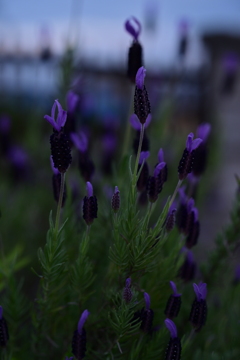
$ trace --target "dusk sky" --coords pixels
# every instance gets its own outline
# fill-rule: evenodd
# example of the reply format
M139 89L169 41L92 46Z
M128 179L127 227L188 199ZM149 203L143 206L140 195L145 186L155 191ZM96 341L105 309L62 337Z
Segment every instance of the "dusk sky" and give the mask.
M100 63L107 63L109 59L113 61L124 61L126 54L126 50L132 39L125 31L123 25L126 19L133 15L143 23L143 29L140 39L145 51L145 60L150 63L159 62L165 64L175 57L178 37L178 24L181 19L186 19L189 23L189 31L191 42L189 54L189 63L198 63L199 55L202 51L199 41L199 36L202 32L214 30L221 30L240 33L240 0L234 0L135 0L33 0L0 0L0 43L2 48L9 51L17 47L22 51L34 52L38 50L40 41L49 41L55 52L61 52L64 48L67 41L74 43L82 54L91 58L97 58ZM152 32L145 26L148 18L152 19L154 27Z

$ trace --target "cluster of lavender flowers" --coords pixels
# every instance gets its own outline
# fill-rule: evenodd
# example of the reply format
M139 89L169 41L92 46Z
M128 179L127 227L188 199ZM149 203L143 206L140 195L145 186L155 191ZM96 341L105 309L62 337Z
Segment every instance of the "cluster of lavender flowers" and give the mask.
M56 99L50 114L43 117L54 128L50 138L53 194L57 204L55 224L50 213L50 226L45 247L38 250L38 257L41 267L40 288L33 313L35 337L34 352L40 358L46 358L46 350L41 352L41 346L46 343L45 348L58 349L66 359L151 359L180 360L183 353L190 360L193 337L197 338L207 319L207 281L200 273L198 283L194 283L197 266L193 258L192 248L197 245L200 232L200 224L196 200L196 192L207 163L207 142L211 129L209 123L198 126L195 140L192 132L187 135L186 144L175 172L178 184L161 209L160 195L169 181L169 171L167 151L161 147L157 153L155 165L152 169L148 162L150 155L150 140L148 136L148 128L153 125L150 100L145 82L146 70L143 64L143 51L139 39L142 24L134 17L125 23L125 28L133 39L129 50L127 75L134 90L133 103L134 112L129 118L125 135L130 129L135 132L133 142L134 166L128 143L127 150L128 166L124 157L118 160L113 174L111 193L106 199L103 188L98 192L97 183L102 177L90 150L88 132L78 131L75 117L79 96L72 91L67 94L67 112ZM74 169L73 148L78 156L78 167L86 195L82 198L80 230L76 229L74 209L68 196L70 188L65 176ZM7 350L11 339L11 329L3 315L3 309L0 305L0 348ZM112 161L113 143L109 128L106 137L105 158ZM187 41L185 31L181 41L180 56L185 53ZM55 324L56 317L60 322L65 331L60 341L56 334L61 330ZM72 239L78 234L78 249L72 249ZM70 224L62 220L63 215L70 218ZM189 322L193 327L188 334ZM169 284L173 293L169 294ZM75 318L79 319L77 326Z

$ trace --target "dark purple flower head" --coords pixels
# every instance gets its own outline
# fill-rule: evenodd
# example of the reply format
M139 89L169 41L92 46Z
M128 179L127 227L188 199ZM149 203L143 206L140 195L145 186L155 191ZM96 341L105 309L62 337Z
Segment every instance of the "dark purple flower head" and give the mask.
M79 96L76 94L71 90L69 91L68 92L66 96L67 108L67 112L71 113L72 114L74 113L78 104L79 100Z
M240 265L237 265L235 271L235 282L240 282Z
M166 163L164 162L159 163L155 168L154 171L154 177L158 177L158 174L159 176L161 170L166 166Z
M29 159L27 152L22 148L19 146L15 145L11 147L8 152L8 157L11 163L15 166L19 168L25 167L28 163Z
M132 126L135 130L140 131L141 129L141 124L136 114L132 114L130 118L130 122ZM148 115L144 126L146 127L144 128L147 128L151 121L152 117L150 113Z
M144 292L145 306L145 307L148 311L150 308L150 297L148 293Z
M172 320L168 319L165 319L165 325L169 331L171 336L171 338L177 338L177 329L175 324Z
M87 182L86 185L87 194L88 198L92 196L93 196L93 187L91 183L89 182Z
M146 74L146 70L143 66L139 68L136 75L136 87L141 90L143 90L144 86L144 81Z
M112 208L115 213L119 210L120 206L120 192L117 186L115 186L114 195L113 193L111 204L112 204Z
M64 110L63 110L61 105L58 100L55 100L51 112L51 116L47 115L44 116L44 120L45 118L52 126L55 130L59 132L64 125L65 125L67 117L67 112ZM58 114L56 120L55 118L55 114L56 106L58 109Z
M173 296L175 297L179 297L183 294L178 293L177 290L176 284L172 281L170 281L170 286L173 292Z
M135 41L137 41L139 36L141 32L141 24L136 18L132 16L130 19L125 22L125 28L128 33L132 36Z
M3 309L1 305L0 307L0 321L2 319L3 311Z
M164 153L162 148L161 147L158 153L158 161L159 163L164 162Z
M87 151L88 145L88 139L85 133L83 132L81 132L77 134L76 133L72 133L71 132L70 137L73 143L79 151L83 153Z
M192 133L190 133L187 138L186 145L187 150L191 153L194 150L201 144L202 140L203 139L197 138L193 140L194 136L194 134Z
M205 300L206 300L207 292L207 284L205 283L200 282L198 285L194 283L193 285L194 291L196 295L196 297L198 301Z
M78 331L79 335L81 335L83 327L90 313L88 310L84 310L79 320L78 325Z
M139 164L142 164L144 160L145 160L149 157L150 153L149 151L143 151L140 153Z

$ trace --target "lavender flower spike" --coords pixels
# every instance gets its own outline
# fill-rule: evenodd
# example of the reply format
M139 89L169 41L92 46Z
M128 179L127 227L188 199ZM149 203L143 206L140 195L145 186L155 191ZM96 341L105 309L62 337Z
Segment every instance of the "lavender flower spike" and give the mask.
M145 309L144 307L141 311L141 316L142 322L140 328L142 330L146 333L148 333L150 332L152 328L152 324L154 315L154 313L152 309L150 309L150 298L149 294L145 292L144 294L145 304Z
M144 80L146 75L146 70L142 65L138 70L136 76L136 83L134 99L134 112L138 118L141 124L145 124L147 121L151 121L149 119L151 111L150 103L148 98L148 94L146 88L144 84Z
M84 325L90 313L88 310L84 310L79 320L78 325L78 331L79 335L81 335L83 328Z
M165 325L170 332L171 338L177 338L177 329L175 324L172 320L168 319L165 319Z
M89 182L86 183L87 196L84 197L83 202L83 218L88 226L92 224L94 220L94 218L97 218L97 214L98 208L97 199L95 195L93 195L93 188L91 183Z
M125 28L128 33L132 36L135 41L137 41L139 36L141 32L141 25L139 21L134 17L132 16L130 19L125 22ZM132 22L134 22L136 26L136 29L132 24Z
M194 164L194 150L201 144L202 140L203 139L198 138L194 140L193 139L194 136L193 133L190 133L187 138L186 145L186 147L184 151L181 159L179 163L178 170L179 180L182 180L186 178L188 174L192 172Z
M177 335L177 329L175 323L171 320L167 318L165 321L165 324L167 328L170 332L171 337L166 350L165 355L165 360L172 360L172 359L176 360L180 360L181 358L181 352L182 348L181 347L181 342Z
M116 213L119 209L120 207L120 192L117 186L115 186L114 194L113 194L111 203L113 211Z
M207 292L207 284L205 283L201 283L200 281L199 285L198 285L194 283L193 285L194 291L196 295L196 297L198 301L205 300L206 300Z
M51 116L47 115L44 116L44 120L45 119L52 125L55 130L59 132L64 125L65 125L67 118L67 113L64 109L63 111L62 107L57 99L56 101L55 99L51 112ZM56 120L55 118L55 114L56 106L58 109L58 114Z
M183 294L178 293L177 290L176 284L172 281L170 281L170 286L173 292L173 296L175 297L179 297Z

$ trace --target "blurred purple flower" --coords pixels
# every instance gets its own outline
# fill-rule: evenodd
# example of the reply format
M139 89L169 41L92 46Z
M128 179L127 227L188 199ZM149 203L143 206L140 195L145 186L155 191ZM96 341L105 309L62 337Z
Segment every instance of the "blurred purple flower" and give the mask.
M71 90L69 91L68 92L66 96L67 108L67 112L71 114L73 114L75 111L79 101L79 96L76 94Z
M87 151L88 145L88 139L85 133L83 132L79 132L78 134L76 133L72 133L71 132L70 137L73 143L78 150L83 153Z
M177 329L175 324L172 320L168 319L165 319L165 325L169 331L171 336L171 338L177 338Z
M78 331L79 335L81 335L83 327L90 313L88 310L84 310L79 320L78 325Z
M125 22L125 28L128 33L132 36L135 41L137 41L139 36L141 32L141 23L133 16Z

